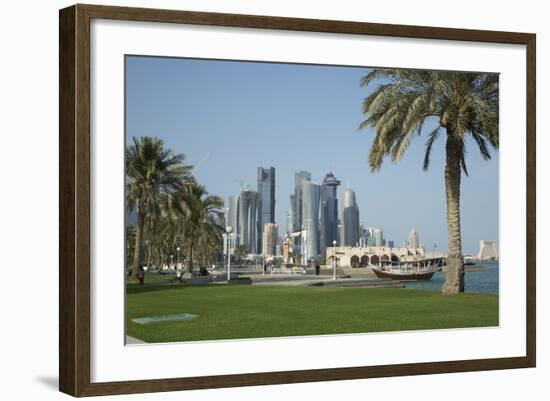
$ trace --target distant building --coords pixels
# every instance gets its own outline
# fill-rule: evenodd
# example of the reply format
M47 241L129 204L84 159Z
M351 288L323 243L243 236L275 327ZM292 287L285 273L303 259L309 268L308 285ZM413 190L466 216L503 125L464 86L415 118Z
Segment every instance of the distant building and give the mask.
M282 253L281 249L282 247L281 242L278 242L276 246L275 255L277 257L281 257Z
M383 246L384 241L383 237L383 233L382 229L376 228L375 227L373 235L374 237L374 245L378 247Z
M394 248L395 245L393 240L387 240L386 242L386 246L390 248Z
M412 261L425 256L425 252L424 248L406 248L408 247L394 248L381 246L379 247L350 247L341 246L333 248L327 248L326 253L327 264L331 264L335 256L338 266L343 267L363 268L371 266L379 266L392 264L394 265L404 261Z
M360 230L360 234L359 238L358 245L362 247L368 246L368 239L369 239L367 231L363 229L364 230Z
M293 214L293 209L292 207L287 210L286 230L287 235L288 234L294 231Z
M311 180L311 173L304 171L295 172L295 183L294 194L290 195L291 212L290 214L292 222L292 228L288 230L290 234L299 232L303 230L303 215L302 217L303 209L302 182ZM292 235L290 247L293 254L301 253L301 249L303 248L302 239L302 235Z
M341 219L342 223L341 234L341 245L346 246L357 246L359 239L359 212L354 191L348 188L344 191L343 196Z
M295 231L296 219L297 218L295 212L296 214L295 205L296 201L295 200L295 194L291 194L289 197L290 202L290 206L287 212L287 233L291 233Z
M249 253L256 254L260 253L260 250L258 246L259 226L258 222L259 218L258 208L259 198L258 192L246 189L243 189L238 197L237 233L239 240L239 245L244 245Z
M283 241L282 245L282 249L283 263L287 264L291 263L291 259L292 249L291 250L292 245L291 241L292 239L287 235Z
M320 194L320 222L319 226L320 230L319 237L319 242L320 254L324 255L327 246L333 246L333 241L337 241L338 223L338 209L337 188L341 183L336 178L331 171L325 176L321 185Z
M231 225L234 234L237 232L237 205L238 205L237 201L237 197L233 196L229 196L228 201L228 209L226 217L226 228ZM233 235L236 236L236 234Z
M415 228L412 228L409 235L409 243L411 248L418 248L419 246L419 239L417 231L416 232Z
M487 260L498 259L498 252L496 244L494 241L482 240L480 242L480 250L478 256L479 260Z
M278 242L279 239L278 234L278 225L273 223L265 223L263 231L263 238L262 242L263 246L262 251L263 255L268 256L276 256L277 252Z
M258 207L259 221L258 219L259 227L259 233L263 233L264 227L267 223L275 223L275 167L269 167L269 168L257 167L257 189L259 198ZM259 240L258 249L262 249L262 239L259 235Z
M319 258L319 204L320 186L308 180L302 180L301 185L302 209L301 213L302 217L302 226L303 232L301 240L302 249L303 265L307 264L310 258Z
M293 209L293 231L298 231L302 229L302 181L311 181L311 173L304 171L299 172L295 173L295 191L293 195L291 195L291 205Z

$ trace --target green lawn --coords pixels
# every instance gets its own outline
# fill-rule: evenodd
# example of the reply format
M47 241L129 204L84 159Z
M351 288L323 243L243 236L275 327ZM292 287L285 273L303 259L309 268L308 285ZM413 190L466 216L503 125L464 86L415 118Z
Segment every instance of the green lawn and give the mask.
M384 289L263 286L239 285L230 286L218 285L151 284L143 286L128 284L127 289L127 334L147 342L162 342L291 336L430 329L498 326L498 295L467 293L454 296L444 296L437 292L398 288ZM201 316L193 320L165 322L141 325L132 322L131 318L170 315L180 313L189 313Z

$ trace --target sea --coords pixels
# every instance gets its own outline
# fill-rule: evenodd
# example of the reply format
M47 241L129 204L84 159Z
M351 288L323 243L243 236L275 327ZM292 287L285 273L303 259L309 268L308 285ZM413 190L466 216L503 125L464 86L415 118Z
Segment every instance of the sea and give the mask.
M474 266L466 266L465 281L465 292L473 292L498 294L499 290L499 261L480 261ZM425 281L405 282L405 287L422 290L437 291L441 291L445 280L445 274L440 272L435 274L430 281ZM474 271L468 271L469 268L473 268ZM476 271L474 270L480 267L480 271Z

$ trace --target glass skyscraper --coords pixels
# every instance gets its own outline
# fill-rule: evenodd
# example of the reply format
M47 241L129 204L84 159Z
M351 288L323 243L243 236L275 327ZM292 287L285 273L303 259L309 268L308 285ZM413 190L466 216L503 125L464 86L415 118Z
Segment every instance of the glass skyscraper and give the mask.
M258 209L259 217L258 224L259 222L258 249L262 249L263 231L266 224L271 223L275 223L275 168L273 167L266 168L258 167L257 170L257 189L259 198Z
M346 246L356 246L359 240L359 212L354 191L348 188L343 192L342 215L341 245Z
M336 178L331 171L325 177L321 185L320 194L320 242L319 246L321 256L324 257L326 253L326 247L330 247L333 246L333 241L337 241L338 233L338 209L337 188L341 183Z
M374 231L374 238L375 246L383 246L384 244L383 236L383 232L381 229L377 228Z
M311 258L317 258L319 255L319 204L320 186L310 181L304 179L301 183L302 207L302 225L304 232L302 240L302 252L303 264L307 264Z
M229 196L228 201L228 211L227 215L226 226L231 226L235 231L237 227L237 198L234 196Z
M286 229L286 233L289 234L293 232L294 231L293 214L293 208L291 207L287 210ZM292 200L292 195L291 198ZM291 204L292 206L292 201Z
M260 253L261 249L258 247L259 243L258 237L262 234L259 233L259 210L258 206L259 202L259 196L258 192L250 190L242 190L239 197L237 211L238 209L237 222L237 232L239 239L239 245L244 245L249 253L255 254Z
M294 195L291 195L291 205L293 209L293 219L294 231L298 231L302 229L302 181L311 181L311 173L304 171L299 172L295 173L295 190Z
M229 196L228 201L228 209L226 217L226 227L231 226L233 231L233 235L232 235L234 246L239 245L238 238L239 238L237 230L237 218L238 212L237 208L238 202L237 197L233 196Z
M290 202L291 210L290 217L292 225L291 232L296 232L303 229L302 212L302 206L303 202L302 193L302 181L311 181L311 173L304 171L295 172L295 183L294 194L290 194ZM292 236L292 252L303 252L302 236Z

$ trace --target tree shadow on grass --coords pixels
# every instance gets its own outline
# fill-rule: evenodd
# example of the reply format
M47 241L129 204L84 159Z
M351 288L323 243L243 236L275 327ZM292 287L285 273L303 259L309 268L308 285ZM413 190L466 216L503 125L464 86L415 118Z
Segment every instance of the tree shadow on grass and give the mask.
M126 294L139 294L153 292L168 290L182 290L195 288L206 287L214 287L214 285L208 284L197 284L175 283L165 283L161 284L146 284L142 285L134 284L126 284Z

